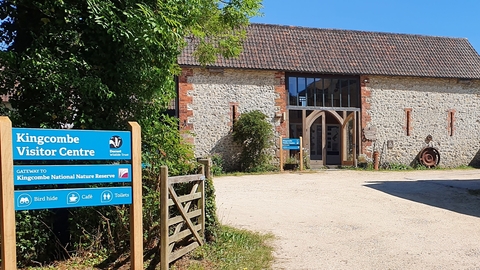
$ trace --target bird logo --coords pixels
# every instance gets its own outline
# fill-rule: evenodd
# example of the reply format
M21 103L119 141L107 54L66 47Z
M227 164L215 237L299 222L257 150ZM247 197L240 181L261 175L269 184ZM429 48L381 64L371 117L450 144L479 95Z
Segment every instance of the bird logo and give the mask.
M109 141L110 148L120 148L122 145L122 140L120 136L112 136Z

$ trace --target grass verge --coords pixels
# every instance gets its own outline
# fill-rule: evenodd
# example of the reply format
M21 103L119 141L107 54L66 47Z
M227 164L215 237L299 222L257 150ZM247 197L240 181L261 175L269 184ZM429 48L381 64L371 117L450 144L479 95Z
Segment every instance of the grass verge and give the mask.
M200 270L223 269L227 270L232 269L238 270L270 269L273 258L272 252L273 248L267 243L273 239L273 235L265 235L244 230L241 230L227 226L221 226L221 232L215 242L198 248L188 257L176 262L172 268L176 270Z
M270 234L266 235L244 230L234 228L227 226L221 226L219 235L215 242L203 246L198 248L190 254L175 262L170 269L181 270L204 270L223 269L228 270L232 269L239 270L269 269L273 260L273 248L268 243L275 237ZM94 258L86 258L78 257L62 262L57 262L48 266L23 268L26 270L74 270L103 269L95 267L100 261ZM128 264L116 269L124 270L130 269ZM160 269L159 264L154 269Z

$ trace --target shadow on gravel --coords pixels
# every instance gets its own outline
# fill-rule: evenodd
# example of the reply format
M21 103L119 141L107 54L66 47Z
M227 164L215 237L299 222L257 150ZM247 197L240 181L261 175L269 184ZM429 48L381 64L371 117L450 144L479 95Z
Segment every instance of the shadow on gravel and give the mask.
M480 217L480 180L429 180L407 181L376 181L366 182L365 186L394 196L436 207L476 217Z

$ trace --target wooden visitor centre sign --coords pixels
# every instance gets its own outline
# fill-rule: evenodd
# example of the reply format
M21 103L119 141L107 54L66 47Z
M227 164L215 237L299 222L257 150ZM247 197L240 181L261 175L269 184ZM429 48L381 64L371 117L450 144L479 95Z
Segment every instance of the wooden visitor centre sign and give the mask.
M298 150L299 152L299 168L302 172L303 168L303 148L302 150L303 141L301 136L298 138L283 138L281 135L279 140L280 150L280 171L284 170L283 165L284 167L284 150Z
M0 214L1 234L1 257L3 270L16 270L16 242L15 211L24 210L94 206L121 205L130 205L131 257L131 269L143 269L142 192L141 157L141 134L140 126L135 122L129 122L130 131L73 130L13 128L8 117L0 116L0 133L1 181L0 198L2 206ZM55 163L66 159L70 162L94 160L107 160L106 164L74 165L14 165L14 161L28 161L33 164L44 161ZM88 187L80 188L57 188L59 183L63 185L76 184L101 184L110 183L114 185L92 188ZM118 164L108 164L115 160Z
M16 160L131 160L131 141L130 132L126 131L80 130L39 129L17 128L12 128L13 142L13 159Z

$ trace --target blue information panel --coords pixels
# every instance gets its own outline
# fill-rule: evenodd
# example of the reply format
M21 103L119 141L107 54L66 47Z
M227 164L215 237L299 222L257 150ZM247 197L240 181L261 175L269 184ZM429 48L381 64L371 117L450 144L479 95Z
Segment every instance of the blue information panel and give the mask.
M284 138L286 139L282 139L282 149L287 150L300 150L300 139Z
M298 145L283 145L282 149L287 150L300 150L300 146Z
M60 184L76 184L99 183L126 182L132 182L132 175L131 164L116 164L114 165L42 165L14 165L14 185L37 185Z
M127 131L81 130L59 129L41 129L19 128L12 128L13 142L13 159L16 160L131 160L131 134Z
M282 139L282 144L285 145L300 145L300 139L284 138L286 139Z
M101 206L127 204L132 204L132 192L131 187L105 187L103 188L56 189L34 190L19 190L15 191L15 210L19 211L22 210L46 209L55 208L67 208L91 206Z

